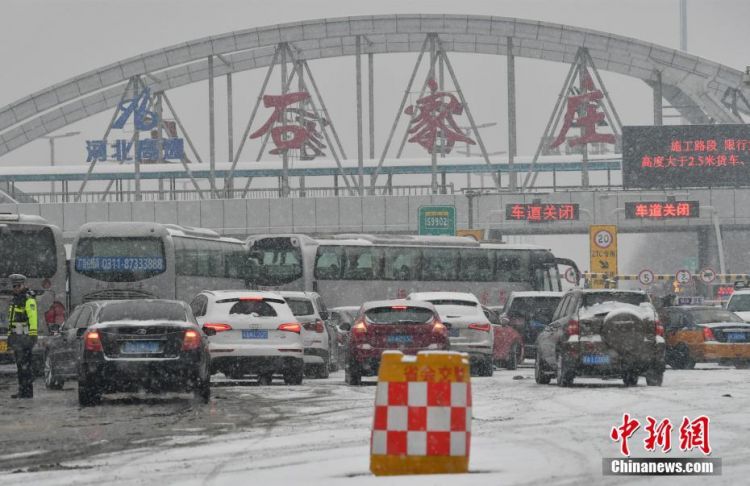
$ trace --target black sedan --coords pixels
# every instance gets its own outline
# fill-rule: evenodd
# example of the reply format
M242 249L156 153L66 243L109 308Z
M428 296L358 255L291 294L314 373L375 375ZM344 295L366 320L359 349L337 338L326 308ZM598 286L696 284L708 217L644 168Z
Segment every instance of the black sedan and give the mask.
M207 403L210 397L210 359L207 336L216 332L210 329L201 330L188 305L180 301L160 300L140 300L136 301L114 301L106 303L98 312L96 323L88 327L84 334L78 368L78 391L79 403L83 406L95 405L100 402L103 393L130 392L143 388L148 392L175 391L192 391L196 397Z

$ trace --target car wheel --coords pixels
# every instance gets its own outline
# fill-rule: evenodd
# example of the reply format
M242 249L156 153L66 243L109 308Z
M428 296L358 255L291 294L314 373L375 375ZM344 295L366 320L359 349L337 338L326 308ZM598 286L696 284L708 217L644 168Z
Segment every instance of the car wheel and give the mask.
M558 353L557 358L557 373L556 377L557 385L562 387L566 387L570 386L574 382L575 374L564 361L561 354Z
M622 376L623 382L626 387L635 386L637 385L639 378L638 373L631 371L625 371Z
M206 379L197 377L197 386L193 389L194 397L200 401L205 404L209 403L211 395L210 382L210 375L207 374Z
M101 402L102 392L102 387L95 378L85 376L78 379L78 397L79 405L84 406L91 406L99 404Z
M53 364L52 359L48 354L45 354L44 363L44 368L43 375L46 388L52 390L58 390L62 389L64 384L64 380L56 376L54 372L54 368Z
M519 347L518 343L514 343L511 347L508 359L505 363L505 367L509 370L516 370L517 368L519 351Z
M547 374L543 364L540 357L539 353L537 353L535 359L535 380L537 384L542 384L544 385L549 384L551 380L551 375Z
M304 375L302 367L285 371L283 374L284 382L287 385L301 385L303 381L303 377Z
M663 370L658 372L651 370L646 373L645 377L647 386L662 386L664 372Z
M357 364L350 362L345 368L345 383L349 385L357 386L361 384L361 372Z
M318 366L316 374L316 377L321 379L325 379L329 377L331 363L330 359L330 355L323 364Z
M258 384L261 386L267 386L271 385L273 376L271 373L264 373L258 376Z

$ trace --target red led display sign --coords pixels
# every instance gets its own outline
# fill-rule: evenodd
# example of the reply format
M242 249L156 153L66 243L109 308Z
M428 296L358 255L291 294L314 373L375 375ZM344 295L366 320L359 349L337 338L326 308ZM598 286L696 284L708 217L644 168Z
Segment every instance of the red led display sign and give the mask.
M511 221L524 221L540 223L545 222L568 221L574 221L579 219L579 205L568 203L538 203L524 204L521 203L517 204L506 204L506 220Z
M626 219L676 219L700 217L700 207L698 201L669 201L665 202L649 201L644 201L640 202L625 202L625 209Z
M739 186L750 185L750 126L738 124L732 125L623 126L623 184L625 188Z

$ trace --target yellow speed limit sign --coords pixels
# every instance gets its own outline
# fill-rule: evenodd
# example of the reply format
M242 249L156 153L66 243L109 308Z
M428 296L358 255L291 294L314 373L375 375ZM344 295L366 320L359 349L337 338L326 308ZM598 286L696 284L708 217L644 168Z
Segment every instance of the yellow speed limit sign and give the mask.
M590 240L590 272L597 274L606 274L609 276L617 275L618 271L617 258L617 225L591 225L589 234ZM591 288L604 288L604 280L599 279L594 279L591 283Z

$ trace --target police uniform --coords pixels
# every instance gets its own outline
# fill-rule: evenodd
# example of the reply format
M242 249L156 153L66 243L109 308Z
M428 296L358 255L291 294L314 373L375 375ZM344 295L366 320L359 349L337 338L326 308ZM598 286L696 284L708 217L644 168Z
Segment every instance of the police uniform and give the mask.
M21 292L14 294L8 309L8 346L14 351L18 378L18 394L12 397L25 398L33 398L33 385L34 375L32 365L32 350L37 340L38 324L37 305L34 292L24 288ZM11 283L15 288L19 285L24 286L26 279L23 275L15 274L10 276Z

